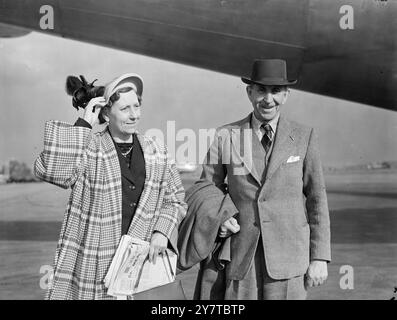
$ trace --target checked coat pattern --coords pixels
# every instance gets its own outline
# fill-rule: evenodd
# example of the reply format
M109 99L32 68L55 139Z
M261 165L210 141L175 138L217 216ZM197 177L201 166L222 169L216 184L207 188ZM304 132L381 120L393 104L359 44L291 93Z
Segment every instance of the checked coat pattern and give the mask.
M44 149L35 162L34 171L38 178L63 188L71 188L71 192L65 213L55 256L53 277L46 298L51 299L114 299L106 294L104 279L121 238L122 198L121 172L117 152L107 128L101 132L95 134L89 128L79 127L61 121L48 121L45 126ZM146 174L144 188L133 219L128 231L129 235L149 242L153 231L160 231L170 239L172 233L184 217L187 209L184 199L184 190L175 163L171 160L165 147L157 143L152 139L137 133L144 154Z

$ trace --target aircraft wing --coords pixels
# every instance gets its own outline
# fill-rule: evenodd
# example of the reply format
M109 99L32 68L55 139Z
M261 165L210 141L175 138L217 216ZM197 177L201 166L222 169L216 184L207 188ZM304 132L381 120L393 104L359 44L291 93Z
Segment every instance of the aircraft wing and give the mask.
M51 0L43 2L38 0L0 0L0 22L5 24L128 51L238 76L248 76L253 58L282 58L288 61L290 77L299 79L296 89L362 103L396 111L397 105L397 1L364 0L360 1L318 0L135 0ZM53 29L43 29L43 22L49 16L42 6L50 6L53 10ZM343 12L342 8L348 2L353 10L352 20L348 21L349 10ZM353 29L344 28L353 22ZM0 25L0 36L3 29L5 25Z

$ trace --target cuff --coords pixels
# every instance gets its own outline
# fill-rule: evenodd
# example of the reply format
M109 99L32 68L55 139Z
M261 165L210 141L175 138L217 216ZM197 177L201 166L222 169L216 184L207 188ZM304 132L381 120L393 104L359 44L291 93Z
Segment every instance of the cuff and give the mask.
M86 127L87 128L92 129L92 127L87 121L82 118L79 117L75 123L74 126L82 127Z
M159 232L166 236L169 240L170 240L172 232L175 226L175 224L170 222L170 220L166 218L160 217L159 218L153 230L153 232Z
M330 260L322 259L311 259L310 262L317 261L323 261L327 263L328 263L332 262Z

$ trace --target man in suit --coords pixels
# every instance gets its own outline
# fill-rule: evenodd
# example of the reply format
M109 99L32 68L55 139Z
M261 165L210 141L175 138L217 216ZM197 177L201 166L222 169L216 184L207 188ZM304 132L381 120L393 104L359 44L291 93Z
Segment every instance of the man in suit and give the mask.
M246 90L254 111L242 120L218 128L213 142L207 154L200 181L210 181L218 187L227 180L229 194L239 212L236 216L229 219L222 224L219 231L219 237L231 237L231 260L226 269L226 286L225 299L306 299L307 287L320 285L327 279L327 264L330 260L330 226L328 206L316 134L313 129L288 120L280 113L290 93L289 86L297 82L288 80L286 62L278 59L266 59L254 61L251 77L241 79L247 86Z

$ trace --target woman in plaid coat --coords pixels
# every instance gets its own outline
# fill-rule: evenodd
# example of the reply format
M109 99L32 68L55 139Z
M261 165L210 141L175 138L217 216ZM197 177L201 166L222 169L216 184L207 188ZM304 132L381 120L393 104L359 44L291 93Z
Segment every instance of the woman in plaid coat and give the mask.
M186 208L182 183L174 163L169 157L166 147L136 131L136 126L140 117L143 82L137 74L127 74L117 78L104 87L104 96L92 98L85 106L84 119L80 119L73 125L58 121L50 121L45 124L44 148L34 164L35 173L40 179L64 188L72 188L67 206L55 255L54 272L46 299L114 299L105 292L104 279L122 235L127 234L150 243L149 259L153 260L169 246L176 248L175 237L177 227L186 214ZM90 130L99 117L99 122L108 122L106 128L102 132L94 133Z

